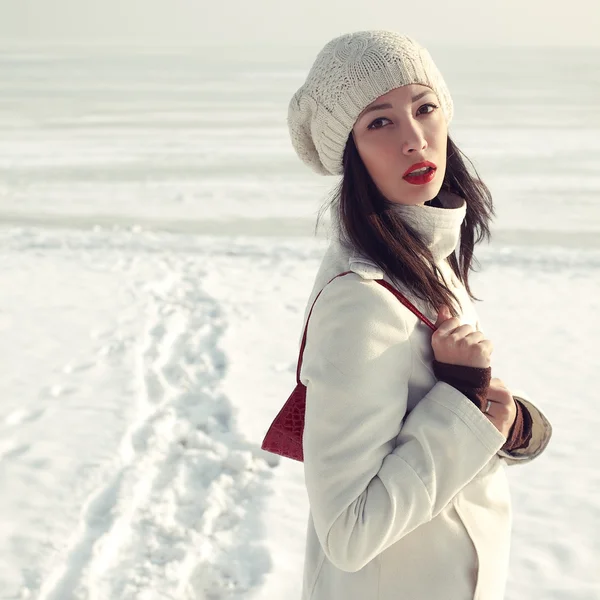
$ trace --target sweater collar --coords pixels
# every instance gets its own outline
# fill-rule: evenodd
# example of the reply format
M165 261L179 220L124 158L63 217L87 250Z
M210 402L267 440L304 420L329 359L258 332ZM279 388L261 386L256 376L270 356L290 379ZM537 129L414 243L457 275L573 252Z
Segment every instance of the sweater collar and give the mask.
M453 193L441 190L437 197L443 207L424 205L407 205L395 203L389 203L389 209L400 216L417 231L421 239L431 251L435 261L437 262L446 258L456 249L460 238L460 229L466 215L466 203L465 199Z
M438 262L448 257L457 247L460 237L460 229L466 215L466 203L465 199L456 194L441 189L437 197L444 208L428 205L407 205L388 202L388 209L399 215L406 222L416 230L422 240L431 251L435 262ZM350 253L352 259L370 261L366 258L358 250L352 249ZM332 212L332 217L337 213Z

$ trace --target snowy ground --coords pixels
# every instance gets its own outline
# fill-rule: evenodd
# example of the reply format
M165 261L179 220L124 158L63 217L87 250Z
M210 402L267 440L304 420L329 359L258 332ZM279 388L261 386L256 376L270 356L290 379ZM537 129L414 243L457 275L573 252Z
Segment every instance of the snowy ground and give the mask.
M312 239L230 238L102 229L84 231L5 226L0 231L0 358L4 367L0 392L0 600L31 598L38 600L270 599L299 597L307 509L301 464L264 454L259 447L268 425L293 388L302 313L326 243ZM596 315L600 293L600 252L520 248L516 250L480 249L481 270L472 277L483 329L494 342L494 375L530 393L554 423L554 438L546 453L530 465L509 468L514 504L514 525L508 600L527 598L587 600L600 599L600 472L596 466L600 448L597 382L599 323Z

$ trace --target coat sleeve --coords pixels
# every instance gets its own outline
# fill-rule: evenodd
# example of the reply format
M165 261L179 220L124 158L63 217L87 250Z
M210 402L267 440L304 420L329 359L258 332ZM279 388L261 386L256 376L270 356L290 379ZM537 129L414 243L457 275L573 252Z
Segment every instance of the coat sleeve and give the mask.
M552 436L552 427L550 422L546 416L539 407L535 405L529 396L523 390L511 390L512 396L520 401L521 403L530 414L532 422L532 433L531 438L527 446L509 452L501 450L497 454L504 459L506 464L510 466L529 462L541 454L547 446Z
M422 524L434 518L447 504L494 456L507 440L468 398L446 382L438 381L407 415L408 382L411 376L412 356L406 321L400 315L412 316L390 292L372 280L351 273L328 284L315 304L309 323L300 379L306 387L306 409L303 441L305 480L312 516L318 538L328 559L341 570L358 571L377 555Z

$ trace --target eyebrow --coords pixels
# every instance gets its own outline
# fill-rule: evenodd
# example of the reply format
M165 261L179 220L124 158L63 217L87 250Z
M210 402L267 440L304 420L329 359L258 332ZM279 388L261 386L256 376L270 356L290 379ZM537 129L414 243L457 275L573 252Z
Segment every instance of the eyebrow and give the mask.
M394 108L390 103L383 103L381 104L377 104L369 107L365 110L361 116L361 118L368 113L376 110ZM412 98L412 102L415 102L423 97L428 94L433 93L433 90L427 90L418 94Z

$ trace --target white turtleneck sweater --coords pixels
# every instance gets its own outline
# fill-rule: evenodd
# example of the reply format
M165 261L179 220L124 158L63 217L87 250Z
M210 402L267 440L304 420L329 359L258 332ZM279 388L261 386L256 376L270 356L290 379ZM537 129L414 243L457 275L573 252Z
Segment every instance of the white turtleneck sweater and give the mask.
M431 205L407 205L389 202L388 207L395 213L399 215L418 232L422 240L432 252L436 263L448 257L456 248L460 239L460 229L466 215L466 203L464 199L457 195L442 190L433 201L437 199L444 207L439 207Z

